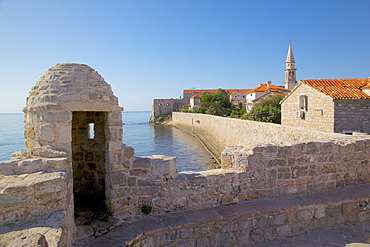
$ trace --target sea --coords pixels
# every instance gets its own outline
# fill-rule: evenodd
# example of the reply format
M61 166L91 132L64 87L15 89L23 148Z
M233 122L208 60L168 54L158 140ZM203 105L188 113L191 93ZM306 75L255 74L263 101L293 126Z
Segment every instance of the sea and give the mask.
M162 155L174 157L178 157L178 171L199 171L208 170L214 168L214 161L212 157L199 141L193 136L181 130L171 126L157 125L148 124L151 115L151 111L128 111L122 113L123 121L123 143L134 148L136 157L141 156ZM25 146L23 131L24 125L23 120L24 116L23 113L0 113L0 161L4 161L9 160L14 152L24 150Z

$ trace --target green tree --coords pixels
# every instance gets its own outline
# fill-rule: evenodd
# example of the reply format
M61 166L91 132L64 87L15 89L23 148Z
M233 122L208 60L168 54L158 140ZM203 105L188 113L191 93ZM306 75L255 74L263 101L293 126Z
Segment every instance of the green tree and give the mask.
M280 95L275 95L269 98L263 99L253 107L251 111L243 116L243 119L251 120L255 121L268 122L281 124L281 108L280 101L286 96Z
M205 113L208 114L222 116L228 116L230 113L232 109L232 105L230 101L229 94L224 90L220 88L218 88L215 94L203 94L201 98L202 105L200 106L205 109Z

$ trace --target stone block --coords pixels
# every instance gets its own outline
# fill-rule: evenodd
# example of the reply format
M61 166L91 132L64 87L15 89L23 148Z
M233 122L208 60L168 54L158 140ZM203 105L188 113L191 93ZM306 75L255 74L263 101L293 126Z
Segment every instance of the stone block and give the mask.
M193 236L193 231L190 227L190 229L183 229L179 231L179 237L182 239L191 239Z
M360 211L360 208L357 202L353 202L351 203L347 203L342 206L343 210L343 215L345 216L349 216L353 215L353 216L357 215Z
M291 171L289 167L281 167L279 168L278 169L278 179L290 179L291 177Z
M324 218L325 216L325 207L318 207L315 211L314 217L317 218Z
M18 161L14 160L8 160L10 161L6 161L0 162L0 174L7 175L14 174L18 169Z
M151 165L151 159L149 158L136 157L134 160L134 161L132 165L133 168L149 168Z
M333 218L340 216L342 214L341 207L338 205L329 205L326 209L325 215L330 218L335 217Z
M44 124L40 126L40 140L46 141L49 142L54 142L55 138L55 129L54 124Z
M117 152L121 152L123 150L123 146L124 144L120 141L109 141L108 146L109 146L109 150L108 151L113 153Z
M116 171L118 172L111 172L109 178L110 176L111 184L116 185L126 185L127 183L127 177L125 173L121 171Z
M281 166L286 166L287 164L287 160L285 159L272 159L274 160L269 160L267 161L267 165L268 167Z
M148 175L150 173L146 170L140 169L132 169L134 170L130 170L129 174L131 175L129 176L134 176L143 177Z
M290 225L282 225L284 226L280 226L276 227L276 231L275 232L276 236L281 237L279 238L284 237L290 236L291 232Z
M153 156L152 163L152 167L151 174L154 176L159 176L168 175L173 178L177 176L177 159L175 158L168 157L164 157L161 159L156 158L158 157Z
M43 169L43 164L42 159L37 159L37 158L35 159L29 159L23 160L19 162L18 172L23 173L33 173L37 171L39 171Z
M273 218L273 225L281 225L285 224L285 214L277 214L279 215L274 215Z
M293 166L292 169L292 178L297 178L302 177L308 175L308 166Z
M314 209L305 209L303 210L299 210L298 213L298 220L301 221L311 220L313 218L315 211Z
M72 142L71 130L71 126L69 125L61 125L57 130L58 142L64 144L68 144Z
M290 146L281 146L277 148L277 157L280 158L287 158L292 156L292 147Z
M43 116L44 116L45 123L46 122L50 122L48 123L57 122L66 122L68 123L72 121L72 114L69 112L45 112Z

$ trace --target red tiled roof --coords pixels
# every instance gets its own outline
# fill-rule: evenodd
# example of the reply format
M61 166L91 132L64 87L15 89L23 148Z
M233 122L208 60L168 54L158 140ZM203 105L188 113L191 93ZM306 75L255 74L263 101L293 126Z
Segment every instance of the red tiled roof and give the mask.
M370 82L370 78L355 78L351 79L319 79L305 80L301 80L301 82L335 99L370 99L370 96L363 92L361 89L365 88L369 88Z
M246 93L259 92L270 92L268 91L277 92L286 92L286 93L290 92L290 90L283 87L277 86L270 84L270 86L269 90L266 83L264 83L253 89L249 90L250 91Z
M201 98L202 96L198 94L197 94L195 95L194 95L191 97L189 98Z
M261 99L259 98L264 98L266 95L270 93L276 95L280 95L284 96L288 95L280 92L270 91L268 92L267 92L264 94L253 100L254 101Z
M209 89L196 89L192 90L183 90L183 93L186 94L194 93L201 94L207 93L209 94L213 94L217 92L217 90ZM251 89L223 89L228 93L230 93L240 91L246 92L250 90Z

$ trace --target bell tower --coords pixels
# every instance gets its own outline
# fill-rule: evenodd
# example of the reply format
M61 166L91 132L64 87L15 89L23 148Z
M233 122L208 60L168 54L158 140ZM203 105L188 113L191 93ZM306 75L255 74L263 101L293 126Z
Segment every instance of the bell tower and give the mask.
M291 90L294 88L297 83L296 78L296 74L295 61L292 49L292 47L291 42L289 45L288 52L286 60L285 79L284 85L285 83L285 88Z

